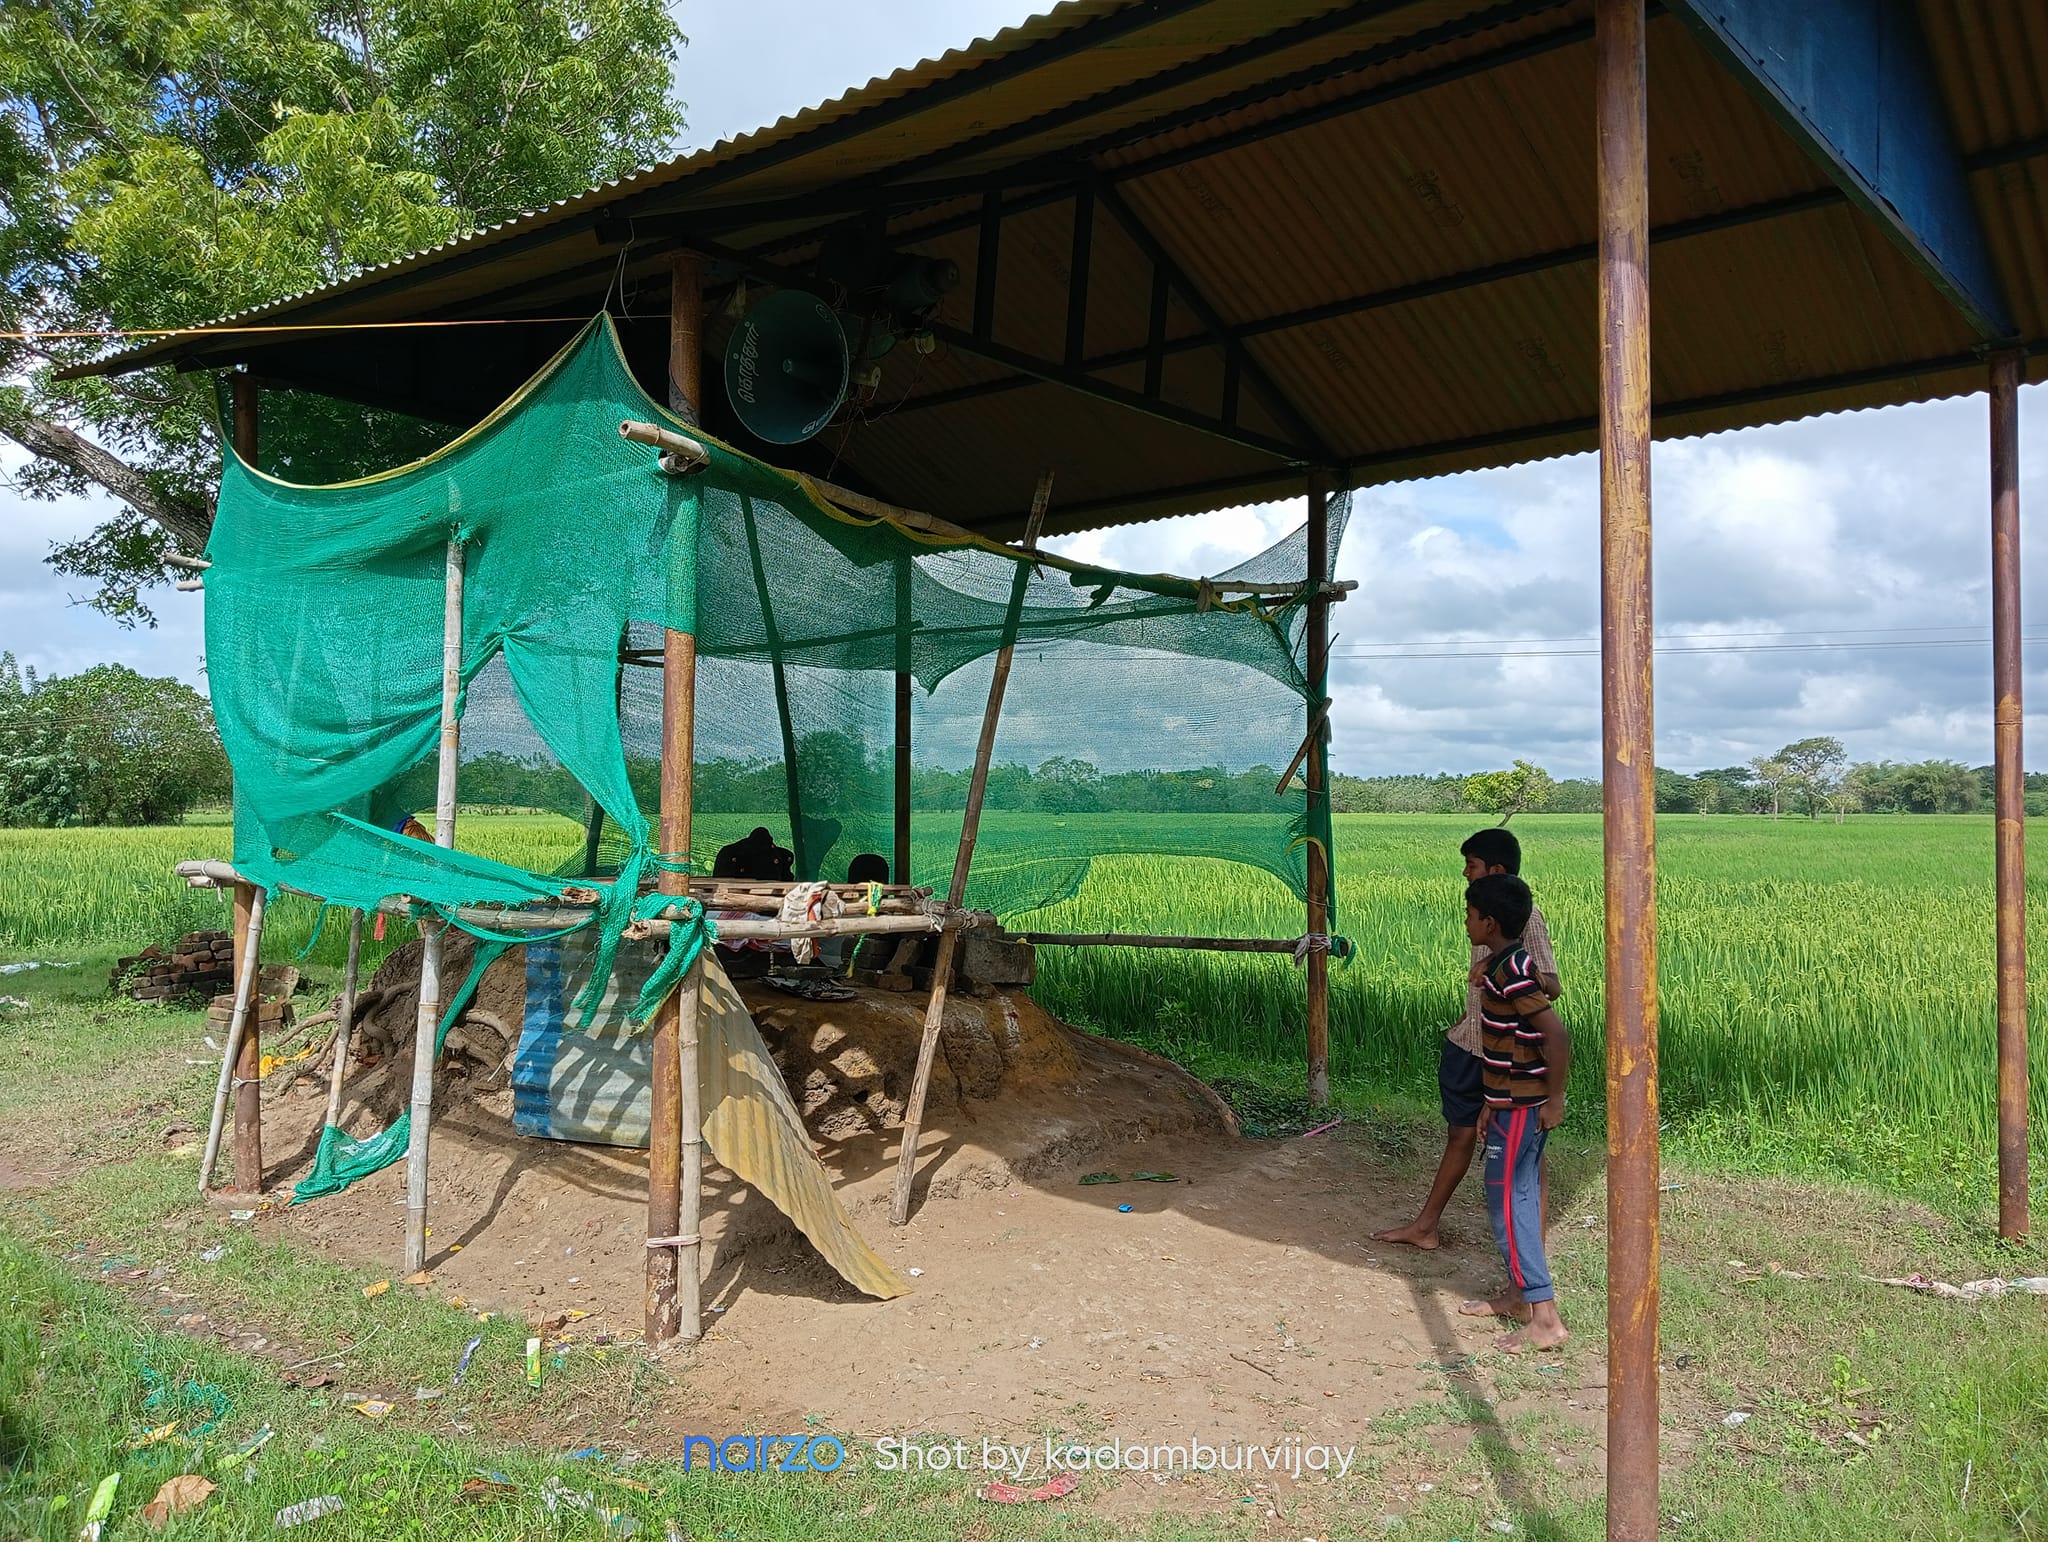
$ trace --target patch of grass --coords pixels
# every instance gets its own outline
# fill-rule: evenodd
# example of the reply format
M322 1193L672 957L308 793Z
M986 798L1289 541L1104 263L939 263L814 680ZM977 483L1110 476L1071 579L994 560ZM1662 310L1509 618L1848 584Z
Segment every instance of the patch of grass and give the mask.
M976 1505L969 1486L954 1478L880 1472L867 1462L832 1474L708 1474L663 1457L637 1460L615 1431L597 1458L569 1460L564 1444L510 1444L508 1422L467 1401L450 1417L401 1408L374 1422L345 1405L346 1394L313 1395L287 1385L270 1366L147 1323L119 1291L80 1279L37 1251L0 1236L0 1535L57 1539L75 1537L93 1489L108 1473L121 1475L108 1537L143 1534L136 1512L173 1476L196 1472L219 1486L204 1508L177 1523L177 1537L231 1538L269 1535L278 1509L329 1494L347 1506L305 1534L326 1539L599 1537L624 1536L746 1539L751 1542L873 1535L933 1542L975 1531L990 1538L1111 1538L1131 1531L1081 1506L1004 1511ZM1231 1530L1163 1517L1135 1533L1168 1542L1226 1537ZM463 1486L479 1478L505 1486L479 1502L465 1502ZM152 1444L137 1442L173 1419L179 1428ZM267 1431L271 1434L251 1459L233 1455Z

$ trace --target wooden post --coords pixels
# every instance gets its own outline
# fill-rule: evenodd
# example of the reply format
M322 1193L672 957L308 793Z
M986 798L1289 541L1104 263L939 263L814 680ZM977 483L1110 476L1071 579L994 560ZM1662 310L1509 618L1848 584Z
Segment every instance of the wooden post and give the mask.
M1326 717L1318 706L1327 696L1329 599L1321 590L1328 577L1328 475L1312 471L1307 487L1307 580L1314 588L1308 610L1307 667L1311 696L1305 776L1309 831L1313 838L1318 828L1318 808L1327 809ZM1305 959L1307 982L1307 1075L1310 1106L1322 1107L1330 1102L1328 1030L1328 952L1311 945ZM1318 840L1312 838L1306 848L1307 932L1311 938L1328 936L1329 926L1330 853Z
M1992 508L1992 622L1994 657L1996 973L1999 1205L1999 1235L2012 1240L2025 1236L2030 1228L2028 1175L2029 1089L2025 915L2025 884L2018 411L2022 356L2009 352L1994 357L1989 374Z
M342 993L337 1009L329 1092L325 1121L325 1126L337 1126L339 1122L347 1057L349 1052L358 991L364 912L357 909L352 912Z
M430 1137L437 1032L443 1005L442 967L446 922L421 922L422 955L411 1093L407 1177L407 1227L404 1261L407 1274L425 1269ZM460 739L459 707L463 646L463 603L465 560L462 544L452 537L446 544L442 698L437 769L437 787L434 840L439 847L452 848L455 828L455 801Z
M1607 1532L1611 1542L1655 1542L1659 1526L1659 1278L1658 1023L1653 770L1650 305L1645 0L1595 0L1595 66L1600 354L1598 421L1600 445L1608 1234Z
M1014 651L1014 641L1032 571L1031 565L1020 557L1013 583L1002 646L997 652L963 817L963 825L948 893L948 907L956 911L963 905L987 782L991 756ZM891 1215L892 1226L903 1226L908 1218L923 1112L959 937L958 931L948 930L941 934L931 975L930 992L912 1087L905 1109ZM1034 546L1042 527L1051 492L1052 471L1042 473L1033 500L1023 545Z
M693 1343L701 1334L701 1259L702 1119L698 1073L698 1018L703 968L697 963L657 1012L652 1042L651 1113L644 1336L655 1347L681 1336ZM661 851L683 857L691 851L696 643L693 633L666 631L663 656L663 717L658 842ZM694 425L700 400L701 271L696 253L678 252L671 257L669 406ZM657 878L661 893L687 895L689 874L663 871Z
M234 1068L234 1128L232 1189L250 1195L261 1190L263 1167L262 1155L260 981L258 977L240 1039L240 1058ZM232 433L236 455L252 467L257 464L259 448L259 396L254 378L240 371L231 377ZM254 885L237 882L233 900L233 966L238 1002L242 1002L241 977L261 970L254 950L246 945L253 915L263 901Z
M793 721L784 656L751 497L742 494L740 503L761 617L771 665L771 679L784 760L785 809L790 828L794 876L801 881L820 877L813 864L815 854L810 853L803 823L798 746Z
M242 1161L240 1091L233 1083L244 1074L242 1053L245 1040L255 1038L250 1012L257 995L261 938L266 907L266 890L238 882L236 886L235 932L236 956L234 1006L229 1025L198 1184L202 1196L208 1191L222 1140L231 1087L236 1092L237 1162ZM261 1187L260 1144L254 1154L258 1165L252 1170L236 1169L233 1186L237 1191L254 1192ZM246 913L240 896L245 888L250 896ZM254 1085L246 1090L260 1092ZM248 1075L260 1069L260 1062Z
M897 653L894 707L894 820L892 877L896 884L911 884L912 688L913 684L910 630L912 623L912 559L907 556L898 559L896 578L896 621Z

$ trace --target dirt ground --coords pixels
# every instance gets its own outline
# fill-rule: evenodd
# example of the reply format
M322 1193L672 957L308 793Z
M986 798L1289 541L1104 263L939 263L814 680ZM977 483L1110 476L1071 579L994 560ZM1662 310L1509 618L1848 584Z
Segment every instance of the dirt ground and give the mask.
M1366 1443L1372 1421L1464 1392L1485 1415L1441 1432L1440 1455L1533 1407L1566 1427L1525 1457L1597 1478L1606 1372L1582 1349L1500 1394L1484 1353L1499 1325L1458 1316L1459 1301L1494 1287L1497 1268L1474 1182L1459 1198L1444 1251L1429 1256L1370 1243L1372 1230L1408 1218L1415 1179L1390 1184L1370 1145L1346 1128L1281 1142L1242 1139L1193 1077L1052 1022L1022 995L963 1000L948 1016L911 1223L888 1226L901 1095L925 999L867 993L852 1006L801 1004L751 985L746 992L855 1224L913 1285L906 1297L877 1303L848 1288L761 1197L709 1166L704 1191L707 1331L701 1344L666 1356L680 1375L680 1398L661 1420L673 1431L822 1428L862 1439L929 1434L1041 1444L1046 1436L1148 1444L1189 1439ZM569 1333L638 1338L644 1271L646 1158L643 1152L514 1137L481 1033L461 1078L446 1078L434 1127L431 1259L435 1290L543 1322L577 1311ZM334 1197L263 1216L259 1222L378 1274L393 1274L403 1247L403 1164ZM317 1138L323 1097L309 1078L265 1110L271 1183L283 1185L305 1172ZM399 1044L382 1069L354 1079L357 1134L394 1113L410 1055ZM1163 1496L1146 1474L1124 1478L1132 1503L1155 1507ZM499 1019L519 1008L503 988L491 996ZM1125 1181L1084 1186L1081 1176L1103 1169ZM1174 1183L1131 1181L1138 1170L1174 1174Z

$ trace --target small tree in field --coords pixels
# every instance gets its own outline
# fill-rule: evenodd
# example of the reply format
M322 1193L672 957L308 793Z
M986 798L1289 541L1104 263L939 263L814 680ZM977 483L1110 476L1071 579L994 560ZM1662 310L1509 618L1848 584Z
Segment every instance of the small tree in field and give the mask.
M1545 770L1525 760L1517 759L1512 769L1474 774L1463 779L1460 788L1461 797L1471 807L1481 812L1496 815L1504 827L1516 813L1541 810L1548 802L1554 786L1553 780Z
M1785 768L1784 790L1798 799L1801 807L1809 818L1815 818L1823 805L1831 806L1842 786L1847 759L1845 747L1839 739L1829 736L1813 736L1789 743L1772 759Z
M1782 794L1791 777L1791 770L1779 757L1756 757L1749 764L1754 775L1753 784L1757 790L1760 801L1767 808L1771 818L1779 818Z

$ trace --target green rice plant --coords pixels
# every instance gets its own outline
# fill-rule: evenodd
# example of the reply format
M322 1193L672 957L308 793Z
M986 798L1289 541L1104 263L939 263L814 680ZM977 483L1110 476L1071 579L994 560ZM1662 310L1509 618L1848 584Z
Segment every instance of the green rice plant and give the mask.
M1660 821L1659 920L1662 1108L1680 1145L1724 1165L1770 1170L1809 1168L1869 1179L1959 1205L1985 1197L1995 1123L1991 823L1982 817L1860 817L1847 823L1676 815ZM1338 924L1354 953L1331 967L1332 1068L1340 1103L1431 1110L1440 1031L1461 1012L1464 947L1458 845L1474 822L1451 816L1360 815L1337 818ZM1239 1077L1294 1091L1303 1077L1305 994L1300 970L1286 956L1042 948L1037 996L1059 1016L1169 1054L1208 1078ZM221 823L150 829L0 830L0 949L16 957L137 946L226 921L223 898L179 885L170 868L182 858L228 856L232 833ZM1303 908L1278 878L1246 865L1185 856L1068 858L1076 831L1048 837L1041 817L996 813L985 820L974 865L1012 897L1074 892L1010 921L1028 929L1297 937ZM1566 986L1560 1009L1575 1035L1574 1116L1592 1129L1604 1093L1600 820L1594 816L1522 816L1525 872L1550 923ZM580 827L555 815L484 815L461 820L458 844L482 855L550 871L582 849ZM341 961L347 928L310 901L285 896L274 907L263 954L333 969ZM950 875L959 816L917 818L912 876L943 891ZM1164 850L1216 849L1218 816L1129 816ZM718 815L699 821L700 854L775 818ZM2030 883L2033 957L2048 960L2048 876ZM2048 1119L2048 1034L2035 1022L2037 1118ZM369 963L412 931L394 920Z

